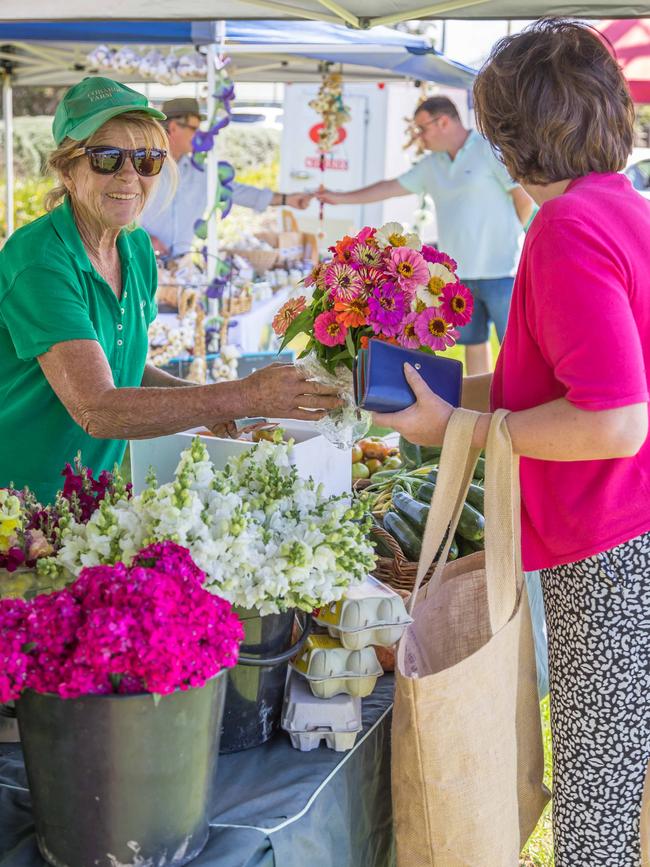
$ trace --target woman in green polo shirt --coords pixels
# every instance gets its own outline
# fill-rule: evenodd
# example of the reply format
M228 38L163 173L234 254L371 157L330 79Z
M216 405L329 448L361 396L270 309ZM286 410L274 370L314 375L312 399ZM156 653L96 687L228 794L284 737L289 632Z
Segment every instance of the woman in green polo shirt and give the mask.
M0 253L0 485L28 486L46 503L60 485L60 469L81 450L84 463L98 472L121 462L127 439L156 437L200 425L216 429L238 417L267 416L317 419L340 402L331 389L304 380L293 365L273 365L236 382L195 387L147 364L148 327L155 315L156 262L148 235L141 229L129 230L151 193L167 155L167 136L158 121L165 117L149 106L144 96L108 78L91 77L70 88L58 106L52 128L57 147L49 160L61 183L49 196L49 213L12 234Z

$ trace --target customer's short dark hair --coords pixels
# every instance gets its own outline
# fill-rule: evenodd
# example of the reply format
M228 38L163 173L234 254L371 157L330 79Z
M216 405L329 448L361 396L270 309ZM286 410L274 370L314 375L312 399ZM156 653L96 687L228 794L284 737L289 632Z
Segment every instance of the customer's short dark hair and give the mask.
M446 115L455 120L460 121L460 117L457 109L454 103L449 98L442 96L434 96L426 99L418 105L415 110L414 115L423 110L431 115Z
M546 19L534 23L521 32L498 41L473 84L477 127L499 153L512 178L534 184L545 184L594 172L616 172L624 167L633 144L634 108L625 79L617 62L593 27L563 19Z

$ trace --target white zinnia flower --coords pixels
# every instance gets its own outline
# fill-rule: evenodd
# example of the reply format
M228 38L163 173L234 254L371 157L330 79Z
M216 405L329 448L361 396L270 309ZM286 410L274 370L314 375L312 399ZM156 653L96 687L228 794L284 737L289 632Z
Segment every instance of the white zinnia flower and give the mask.
M407 247L418 251L421 250L422 244L418 235L414 233L409 233L407 229L401 224L394 221L385 223L376 233L374 237L379 247L383 249L389 246L398 247Z

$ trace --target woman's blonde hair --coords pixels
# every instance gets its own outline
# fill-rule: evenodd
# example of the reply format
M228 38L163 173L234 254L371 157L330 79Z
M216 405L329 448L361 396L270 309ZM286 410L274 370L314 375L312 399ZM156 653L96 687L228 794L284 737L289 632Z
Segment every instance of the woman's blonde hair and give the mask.
M64 197L70 193L64 182L64 176L69 173L86 146L91 146L96 142L98 135L104 127L100 128L86 139L78 141L67 138L49 155L46 167L57 178L58 183L45 197L45 209L50 211L59 204ZM167 132L159 122L144 112L132 111L112 118L109 122L122 121L134 144L137 133L143 138L145 147L167 149L167 160L172 172L172 182L170 186L169 199L173 196L176 188L178 175L176 164L170 154ZM156 188L152 186L149 190L149 195Z

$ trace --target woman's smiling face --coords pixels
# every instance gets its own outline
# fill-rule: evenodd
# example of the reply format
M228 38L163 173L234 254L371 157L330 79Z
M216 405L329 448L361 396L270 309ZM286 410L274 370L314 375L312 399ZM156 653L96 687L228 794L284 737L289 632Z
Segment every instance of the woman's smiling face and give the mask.
M132 223L141 212L149 195L155 186L159 176L143 177L136 172L131 160L128 156L119 170L113 174L101 174L92 170L88 157L84 154L75 160L65 182L79 211L87 215L107 229L120 229ZM151 142L146 140L143 132L117 118L107 122L93 135L89 143L93 146L110 146L128 149L151 147Z

